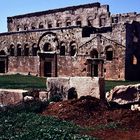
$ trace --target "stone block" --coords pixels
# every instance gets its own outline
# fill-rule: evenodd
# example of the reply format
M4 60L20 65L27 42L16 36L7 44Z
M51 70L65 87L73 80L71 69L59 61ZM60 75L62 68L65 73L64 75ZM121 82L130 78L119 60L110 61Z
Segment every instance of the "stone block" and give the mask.
M77 94L77 97L80 98L81 96L85 96L90 95L97 98L102 99L104 99L105 96L104 91L104 80L103 78L93 77L54 77L52 78L47 78L47 89L49 92L49 98L53 96L57 95L61 96L63 100L66 100L70 98L69 94L72 94L71 92L73 92L73 97L75 98L76 97L75 94Z
M24 90L20 90L6 89L0 89L0 105L3 106L13 105L18 103L22 101L23 99L23 92L28 92Z

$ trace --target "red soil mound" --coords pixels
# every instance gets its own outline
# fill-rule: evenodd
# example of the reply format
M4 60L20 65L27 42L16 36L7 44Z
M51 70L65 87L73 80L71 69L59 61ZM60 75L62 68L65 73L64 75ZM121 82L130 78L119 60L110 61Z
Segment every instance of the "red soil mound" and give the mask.
M80 99L74 100L64 101L50 104L42 114L45 115L50 115L56 117L60 119L72 121L77 124L84 126L88 126L93 127L101 125L105 125L111 122L115 122L118 126L120 128L130 129L129 130L127 133L127 134L131 134L130 131L131 130L138 131L137 133L136 131L137 136L140 136L140 112L136 111L132 111L129 109L113 109L109 108L107 102L100 100L90 96L85 96L87 97L81 97ZM92 135L96 135L99 136L104 134L105 136L109 136L113 134L113 133L117 134L116 129L115 131L113 130L102 130L97 132L95 131L88 134ZM119 131L118 134L121 134ZM133 137L135 135L132 134Z

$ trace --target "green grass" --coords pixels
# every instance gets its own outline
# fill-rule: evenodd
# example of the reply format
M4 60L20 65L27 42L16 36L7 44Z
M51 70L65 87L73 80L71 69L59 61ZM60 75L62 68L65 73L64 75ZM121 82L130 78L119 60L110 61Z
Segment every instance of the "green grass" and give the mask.
M40 115L34 113L28 112L19 112L21 113L15 112L4 112L0 114L0 140L95 140L97 139L86 135L81 135L81 132L85 129L70 122L59 120L55 118L51 117L40 116Z
M0 78L0 88L15 89L28 89L37 88L42 89L46 88L46 78L44 78L33 76L28 76L17 74L13 75L1 75ZM105 84L105 90L106 92L110 90L114 87L118 85L124 85L135 84L140 83L140 81L130 82L132 81L107 81L106 79Z
M106 80L105 83L105 90L106 92L109 91L116 86L121 85L127 85L132 84L136 84L140 83L140 81L110 81Z
M0 78L0 88L14 89L18 88L16 89L23 89L38 88L46 88L46 78L42 78L34 76L28 76L17 74L15 75L1 75Z

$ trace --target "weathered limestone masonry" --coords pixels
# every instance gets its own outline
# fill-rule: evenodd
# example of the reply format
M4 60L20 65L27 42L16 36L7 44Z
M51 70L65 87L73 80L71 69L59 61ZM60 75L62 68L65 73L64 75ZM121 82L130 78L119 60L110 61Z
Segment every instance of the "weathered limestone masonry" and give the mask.
M0 34L0 74L20 73L25 74L31 73L30 74L48 77L77 76L96 76L100 75L101 71L101 66L98 62L93 63L94 59L104 59L104 75L106 79L124 80L125 79L136 80L140 80L140 62L138 54L140 50L138 46L139 46L140 42L140 14L135 13L131 13L111 15L108 5L102 5L99 3L91 3L93 4L88 4L51 10L20 15L15 16L7 18L8 32Z
M99 99L105 99L104 85L104 78L94 77L55 77L51 78L47 78L47 84L48 94L49 92L48 98L56 97L56 96L62 99L62 100L66 100L76 98L80 98L81 96L85 96L89 95L95 97Z

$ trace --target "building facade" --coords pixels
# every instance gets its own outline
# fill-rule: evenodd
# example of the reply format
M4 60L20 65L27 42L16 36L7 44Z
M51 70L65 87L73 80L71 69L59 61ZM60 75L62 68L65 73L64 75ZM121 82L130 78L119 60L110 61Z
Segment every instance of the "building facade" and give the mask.
M8 32L0 33L0 74L13 74L18 73L25 74L29 74L48 77L77 76L103 76L107 79L122 80L126 79L129 80L140 80L140 32L140 14L135 13L118 14L112 15L109 10L109 6L98 3L91 3L93 4L88 4L51 10L20 15L7 18L7 22ZM104 68L103 65L103 60L104 62Z

